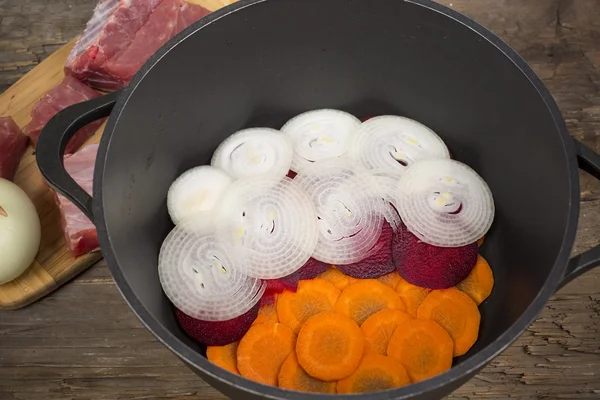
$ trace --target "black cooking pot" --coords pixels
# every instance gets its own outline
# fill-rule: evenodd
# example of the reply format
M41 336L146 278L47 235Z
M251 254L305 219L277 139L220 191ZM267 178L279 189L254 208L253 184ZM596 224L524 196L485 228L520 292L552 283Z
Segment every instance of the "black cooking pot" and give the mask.
M286 120L306 110L327 107L341 109L360 117L382 114L400 114L421 121L440 134L455 158L472 166L488 182L495 199L497 217L481 251L494 270L496 285L490 298L481 305L482 321L479 340L467 355L457 360L449 372L400 389L353 397L361 399L429 399L443 397L464 383L515 340L536 317L552 294L562 285L600 262L600 246L569 261L575 237L580 200L577 164L600 178L600 157L569 137L561 114L547 89L524 61L500 39L476 23L454 11L427 0L243 0L206 17L174 38L149 60L125 90L62 110L45 128L39 140L37 155L39 167L49 184L80 207L96 223L103 255L124 298L148 329L206 381L228 396L243 399L324 399L330 396L292 392L258 384L218 368L205 358L205 349L190 340L177 324L171 304L161 290L156 268L160 244L172 227L166 208L167 189L180 173L191 167L209 162L216 146L234 131L253 126L281 127ZM65 173L61 160L67 141L80 126L111 113L97 154L93 200Z

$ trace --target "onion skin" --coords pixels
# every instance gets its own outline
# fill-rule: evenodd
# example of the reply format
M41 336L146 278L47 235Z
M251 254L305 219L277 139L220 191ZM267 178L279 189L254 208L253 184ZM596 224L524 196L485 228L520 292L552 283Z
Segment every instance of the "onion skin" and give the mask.
M41 227L36 208L25 192L15 184L0 177L0 285L9 282L21 275L32 263L39 249L41 237Z

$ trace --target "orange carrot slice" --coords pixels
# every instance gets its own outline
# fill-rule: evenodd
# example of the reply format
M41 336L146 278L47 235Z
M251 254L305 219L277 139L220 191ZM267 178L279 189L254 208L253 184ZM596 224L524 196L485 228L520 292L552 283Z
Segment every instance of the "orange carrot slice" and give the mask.
M379 311L386 308L393 309L405 310L405 307L399 295L392 289L374 279L361 279L353 283L343 290L335 306L335 310L352 318L360 325L370 316Z
M415 383L432 377L450 369L452 365L453 351L453 342L448 332L433 320L413 319L398 326L390 340L387 352L388 356L398 360L406 370L412 382Z
M322 279L313 279L299 281L297 293L286 291L279 295L277 303L277 314L281 322L291 328L296 335L299 332L301 325L310 317L321 312L332 311L341 292L331 283Z
M364 348L364 337L358 325L346 315L334 312L324 312L311 317L303 325L299 333L296 348L296 352L298 360L303 369L312 377L325 381L330 381L342 379L352 374L358 366L362 357Z
M462 281L456 287L470 296L473 301L478 305L479 305L490 296L494 285L494 280L493 273L487 261L480 255L479 255L475 266L469 275Z
M410 379L405 368L396 360L389 357L377 354L365 354L358 368L353 374L337 382L337 393L341 394L364 393L370 393L394 388L406 385L410 383Z
M279 387L285 389L298 391L320 393L327 393L332 394L336 393L336 382L327 382L313 378L305 372L298 362L295 352L291 352L283 364L278 377Z
M477 242L478 247L481 247L483 244L485 240L485 236L484 236L480 238Z
M208 360L222 368L236 374L240 374L237 367L237 351L239 342L234 342L224 346L208 346L206 352Z
M395 290L398 284L403 280L401 276L399 275L397 271L393 271L393 272L387 274L380 277L376 278L376 280L390 287Z
M472 346L476 341L478 336L480 321L480 315L478 307L472 299L466 294L455 288L440 290L435 290L431 292L418 308L417 315L418 318L429 319L434 320L448 332L454 343L454 356L464 355Z
M348 285L358 280L357 279L346 275L333 266L318 277L318 278L326 280L332 283L337 289L341 291L345 289Z
M254 320L252 325L268 322L275 323L279 322L276 305L278 296L279 295L275 294L275 299L274 303L263 305L262 304L258 312L257 318Z
M398 293L406 307L406 311L410 316L415 317L417 316L417 310L421 303L427 296L431 291L431 289L421 287L414 285L403 279L399 283L396 288L396 292Z
M289 327L279 323L262 323L257 325L253 325L239 342L237 353L237 366L241 375L249 379L265 384L276 386L279 372L282 364L295 347L296 341L296 337Z
M367 318L361 327L365 340L365 353L369 352L386 356L389 341L396 328L401 324L412 319L409 315L404 312L399 310L383 309Z

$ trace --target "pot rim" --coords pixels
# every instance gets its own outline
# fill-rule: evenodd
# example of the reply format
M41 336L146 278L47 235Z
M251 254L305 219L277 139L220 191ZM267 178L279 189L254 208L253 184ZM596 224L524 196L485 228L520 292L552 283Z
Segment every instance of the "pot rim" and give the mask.
M167 43L148 60L121 94L110 116L98 149L94 182L93 194L94 199L93 212L102 251L119 291L134 313L148 330L164 345L190 366L223 383L265 398L303 400L368 398L372 400L403 399L424 394L454 383L477 372L514 342L535 319L557 288L563 276L575 241L580 205L579 178L575 149L560 110L546 86L527 63L510 46L489 30L463 14L430 0L404 0L405 2L420 6L443 15L469 28L498 49L525 75L540 95L552 117L561 140L568 169L570 197L567 222L561 248L543 287L520 317L493 342L448 371L427 380L396 389L360 395L338 395L312 394L286 390L254 382L220 368L189 346L184 343L163 326L147 311L133 291L122 272L115 256L105 220L102 191L105 162L112 136L120 116L129 99L150 69L173 48L179 43L221 18L247 7L274 0L239 0L238 2L216 11L187 28Z

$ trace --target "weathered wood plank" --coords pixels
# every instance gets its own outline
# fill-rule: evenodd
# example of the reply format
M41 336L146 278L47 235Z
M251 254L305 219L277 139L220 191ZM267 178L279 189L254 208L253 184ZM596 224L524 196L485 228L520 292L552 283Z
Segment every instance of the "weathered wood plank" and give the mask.
M144 328L121 298L105 266L101 263L53 295L21 311L0 313L0 399L46 400L63 399L224 399L221 395L198 379ZM528 61L547 84L562 110L571 133L600 152L600 2L596 0L542 0L525 2L521 0L443 0L441 2L469 15L505 39ZM569 284L551 299L540 316L520 338L476 377L452 395L451 399L600 399L600 270L590 272ZM45 54L44 44L68 42L82 28L95 0L75 0L70 14L66 13L67 4L46 3L42 0L0 0L0 85L18 77L34 58L31 54ZM582 172L582 209L575 254L600 243L600 184ZM34 32L42 26L49 31L41 35ZM3 46L8 31L12 45Z

